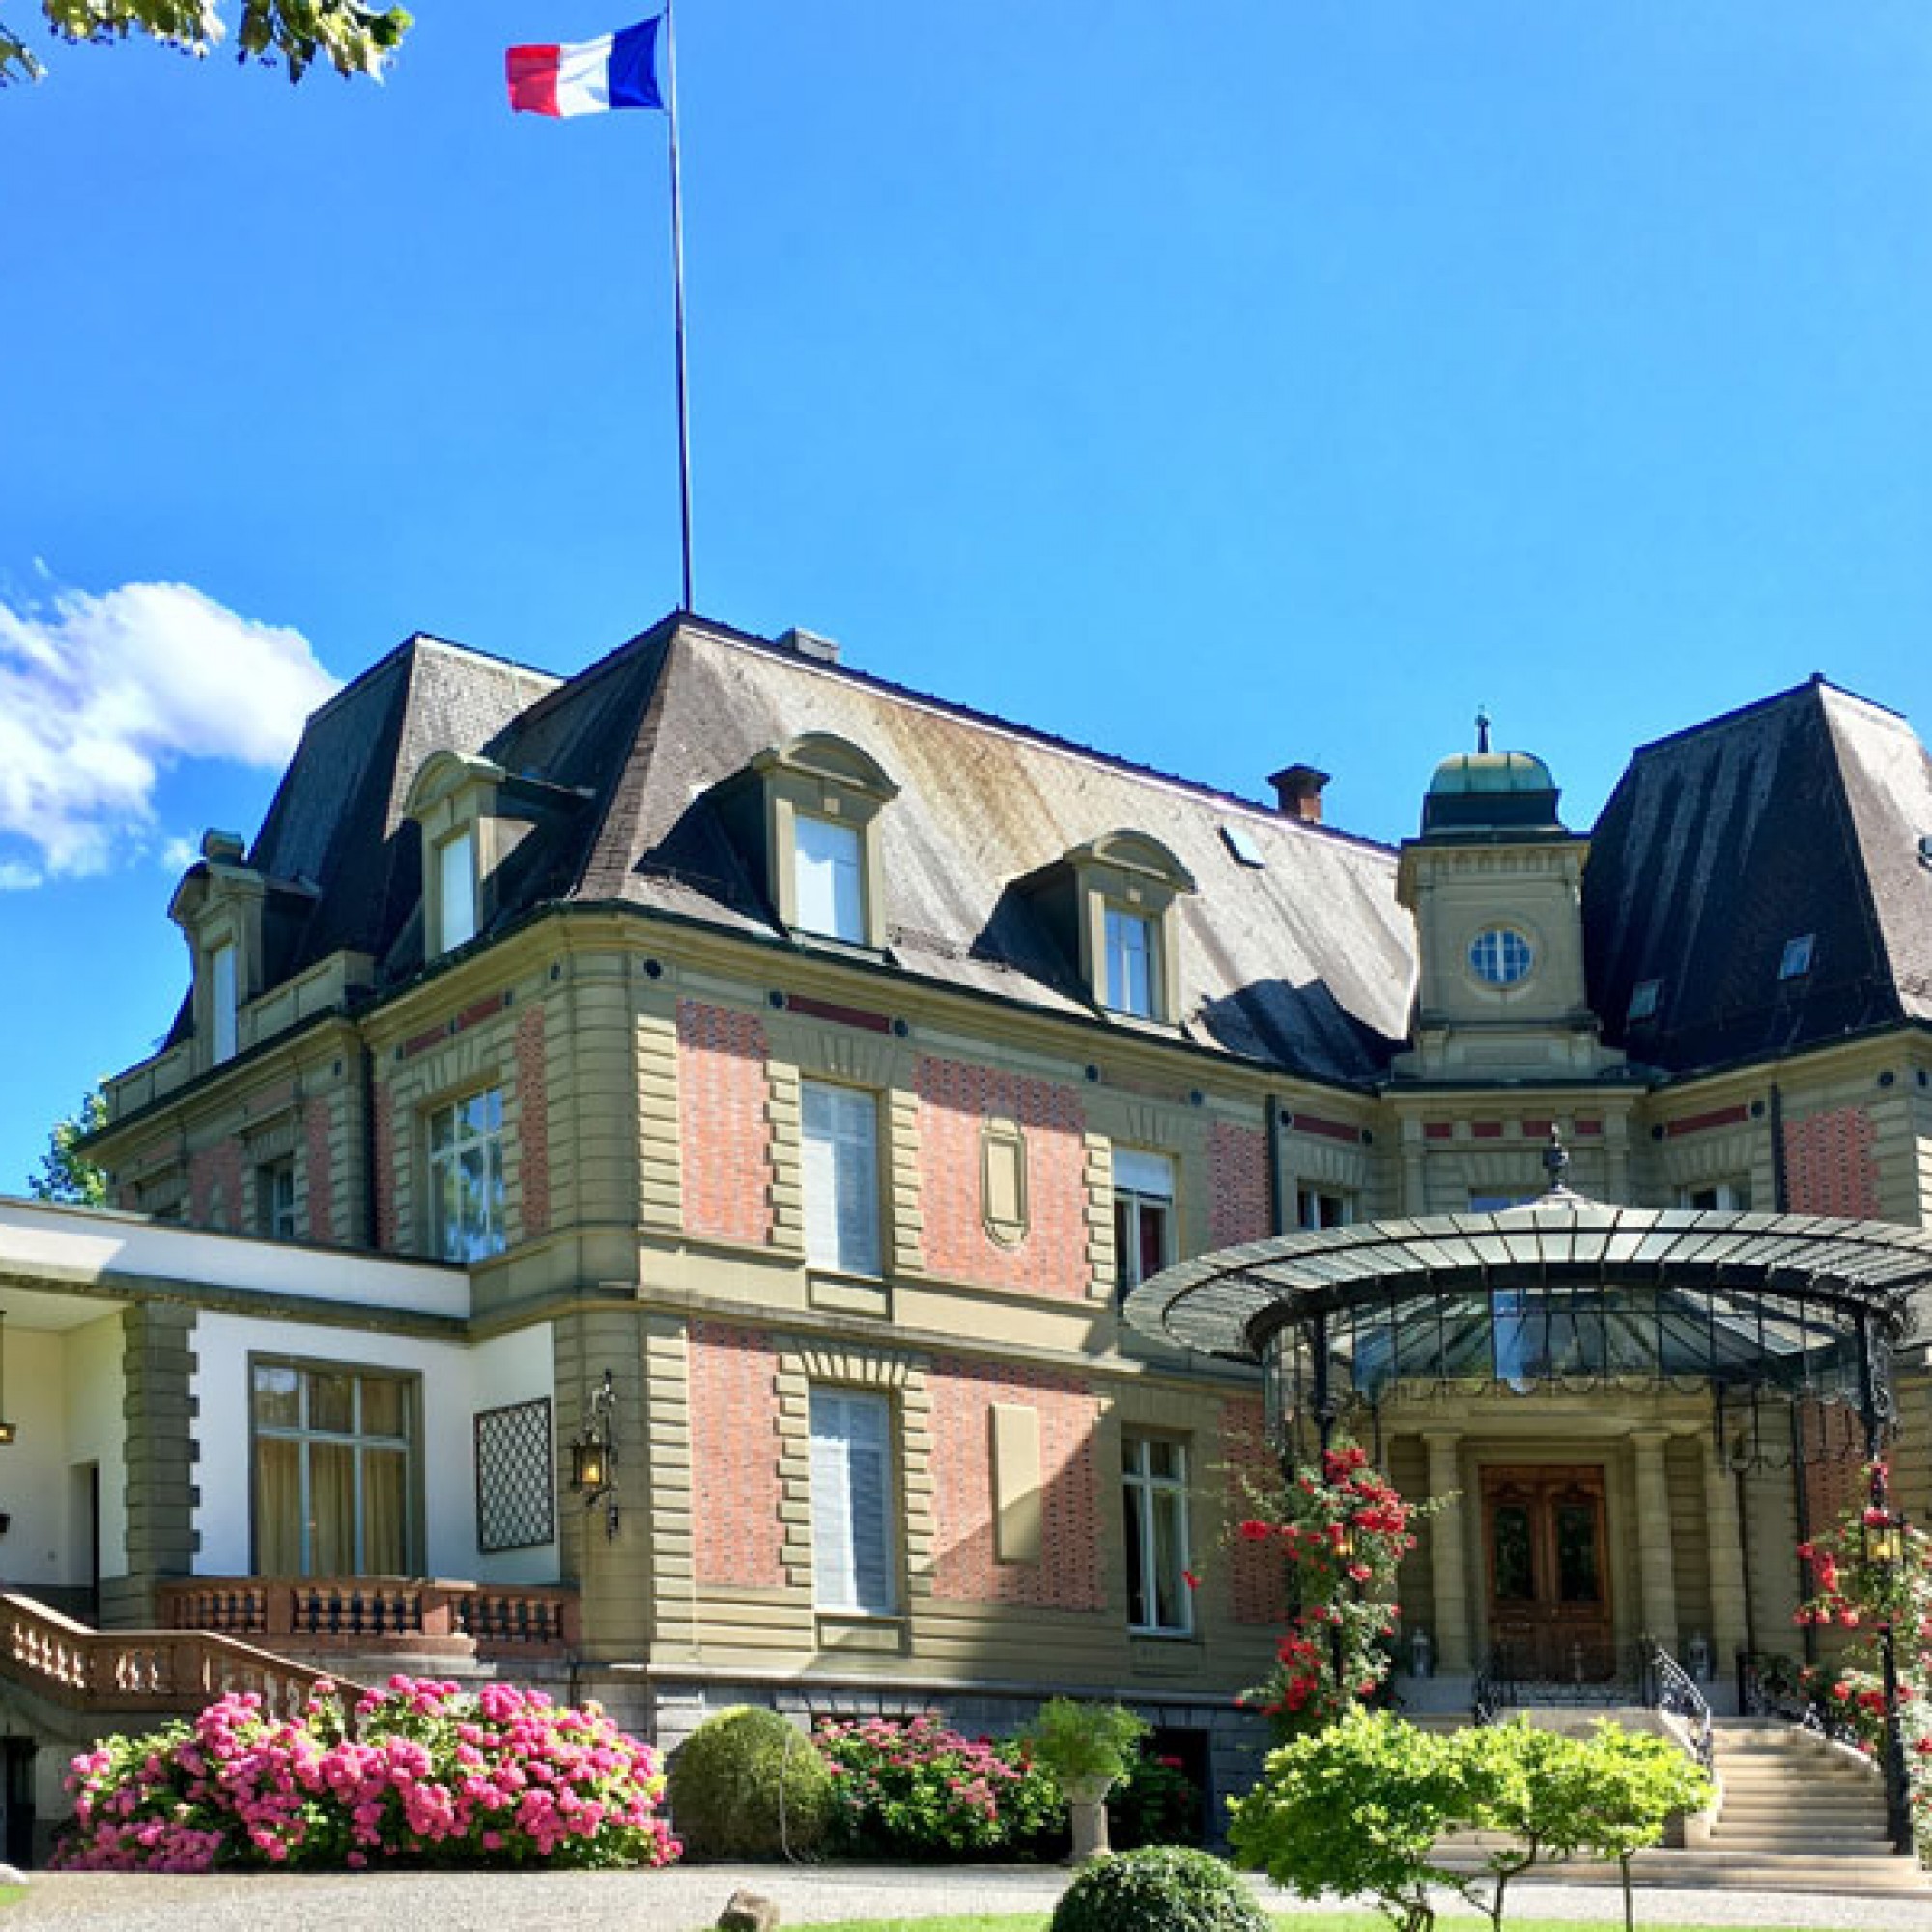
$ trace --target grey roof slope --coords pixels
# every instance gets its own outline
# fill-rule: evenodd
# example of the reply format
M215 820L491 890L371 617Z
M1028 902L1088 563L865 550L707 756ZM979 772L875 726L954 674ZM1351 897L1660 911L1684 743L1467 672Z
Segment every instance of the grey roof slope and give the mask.
M1677 1073L1816 1044L1904 1018L1932 1018L1932 873L1918 858L1918 839L1932 829L1932 762L1902 718L1814 677L1805 684L1637 750L1597 825L1582 892L1591 998L1609 1038L1640 1062ZM1803 976L1779 977L1786 942L1813 934L1812 966ZM1654 1019L1627 1020L1633 988L1648 979L1661 982Z
M682 617L667 620L564 683L422 639L385 659L313 718L251 856L262 870L310 880L320 893L270 969L281 980L344 945L374 952L390 983L421 966L419 841L398 813L412 777L437 745L488 755L540 795L535 823L498 877L492 931L550 902L626 903L753 935L784 939L750 855L737 849L710 794L762 749L807 731L833 732L865 748L903 788L880 819L892 958L905 969L1054 1012L1091 1013L1074 969L1013 884L1101 834L1127 826L1169 844L1201 887L1179 909L1188 998L1184 1036L1200 1044L1340 1082L1373 1080L1406 1024L1412 978L1410 925L1393 896L1394 855L1388 849L922 696L768 642ZM1240 823L1266 862L1260 870L1237 863L1219 833L1227 822Z

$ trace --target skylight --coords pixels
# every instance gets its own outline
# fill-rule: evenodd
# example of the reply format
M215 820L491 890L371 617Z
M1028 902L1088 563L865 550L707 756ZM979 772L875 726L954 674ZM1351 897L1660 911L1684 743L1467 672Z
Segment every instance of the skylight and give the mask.
M1258 844L1247 827L1233 823L1223 823L1220 827L1222 838L1235 858L1243 865L1256 869L1265 868L1265 860Z
M1633 1022L1653 1018L1658 1010L1662 981L1654 978L1638 981L1633 986L1627 1010L1627 1020Z
M1785 943L1779 970L1780 980L1803 977L1808 974L1812 967L1815 942L1815 935L1809 933L1789 938Z

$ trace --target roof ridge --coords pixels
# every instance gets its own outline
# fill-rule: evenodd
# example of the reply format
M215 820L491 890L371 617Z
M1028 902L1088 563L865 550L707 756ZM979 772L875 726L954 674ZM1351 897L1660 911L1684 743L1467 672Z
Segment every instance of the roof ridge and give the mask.
M1910 724L1905 714L1835 682L1821 671L1815 671L1801 682L1634 746L1630 755L1632 762L1654 752L1704 734L1727 728L1750 717L1808 696L1822 704L1825 695L1842 697Z

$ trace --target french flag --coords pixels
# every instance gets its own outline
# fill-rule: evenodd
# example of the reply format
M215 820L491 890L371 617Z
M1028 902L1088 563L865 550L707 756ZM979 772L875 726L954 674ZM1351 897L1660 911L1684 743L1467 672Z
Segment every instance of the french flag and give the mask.
M583 43L516 46L506 52L506 72L512 109L564 118L623 108L660 109L665 105L656 77L656 45L662 16Z

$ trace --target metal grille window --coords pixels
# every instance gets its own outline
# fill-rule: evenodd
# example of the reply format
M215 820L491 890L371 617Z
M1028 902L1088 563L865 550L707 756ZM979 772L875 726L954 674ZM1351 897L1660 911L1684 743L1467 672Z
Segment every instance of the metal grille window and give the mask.
M251 1363L254 1569L264 1575L411 1575L416 1567L414 1526L416 1378L345 1365L303 1364L258 1359Z
M540 1547L554 1538L554 1490L552 1409L549 1398L539 1398L476 1413L474 1420L477 1536L479 1548L486 1552Z
M457 1262L476 1261L502 1251L506 1243L502 1149L502 1094L493 1087L429 1115L429 1193L432 1220L432 1246L440 1259Z
M1189 1560L1186 1447L1174 1439L1128 1435L1122 1436L1122 1475L1130 1630L1143 1634L1190 1635L1193 1630L1191 1595L1186 1578Z

